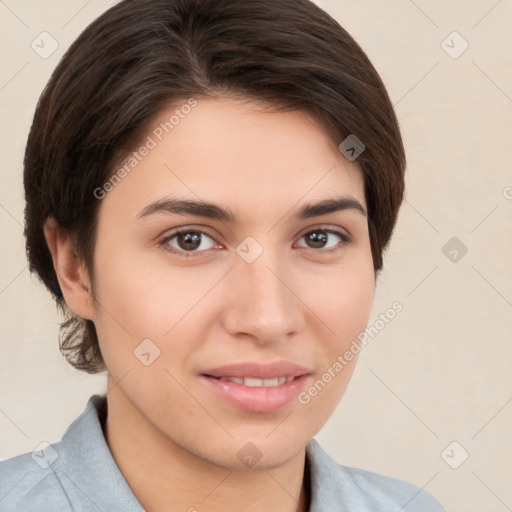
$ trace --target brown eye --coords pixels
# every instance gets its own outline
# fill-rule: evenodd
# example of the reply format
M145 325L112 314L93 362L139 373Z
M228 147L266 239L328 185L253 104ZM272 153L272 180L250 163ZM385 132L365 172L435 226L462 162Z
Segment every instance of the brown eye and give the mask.
M317 229L307 233L300 238L305 241L305 245L301 244L299 245L312 249L319 249L319 252L331 252L337 250L338 247L350 242L349 236L342 232L329 229Z
M163 245L172 252L179 253L187 255L191 255L196 253L200 254L214 247L215 243L213 239L206 233L201 231L195 231L192 230L188 231L179 231L172 234L165 238L161 243Z
M177 235L177 242L180 248L187 251L196 249L200 246L201 242L201 234L197 232L189 232L187 233L181 233Z
M328 233L323 230L319 230L312 232L305 235L305 238L309 246L313 248L323 248L328 240Z

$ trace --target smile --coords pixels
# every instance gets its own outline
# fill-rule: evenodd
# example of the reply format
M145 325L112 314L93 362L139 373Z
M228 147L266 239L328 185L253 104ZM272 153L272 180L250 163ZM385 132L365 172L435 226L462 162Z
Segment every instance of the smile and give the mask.
M279 386L288 382L291 382L296 377L292 376L288 377L284 376L280 377L266 379L262 379L253 377L213 377L219 380L232 382L246 386L251 387L272 387Z
M257 413L274 413L294 403L297 396L304 388L312 373L312 368L286 360L275 360L271 362L247 361L232 363L206 369L201 372L199 376L209 396L236 409Z

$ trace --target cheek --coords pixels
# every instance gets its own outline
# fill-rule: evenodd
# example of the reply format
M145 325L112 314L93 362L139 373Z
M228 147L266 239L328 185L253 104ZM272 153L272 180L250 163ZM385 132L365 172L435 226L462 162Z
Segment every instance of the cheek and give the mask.
M323 270L324 276L312 276L305 280L302 289L303 296L307 298L307 304L315 315L322 321L327 330L332 335L327 338L331 341L329 345L330 350L339 350L349 343L361 332L365 329L370 316L374 297L375 285L374 272L372 260L366 256L337 267Z
M163 302L158 294L157 281L138 258L132 256L133 252L123 249L121 242L103 233L98 240L95 256L95 292L99 304L96 311L95 324L103 356L109 368L132 363L133 351L140 342L147 338L151 339L162 329L156 321L159 307L163 309Z
M333 302L337 305L336 310L340 332L346 326L352 335L357 334L365 328L369 319L373 302L374 294L374 280L373 267L366 269L362 269L359 274L355 272L347 276L343 281L341 290L338 290L338 300ZM353 333L355 328L358 333Z
M309 298L314 315L317 319L315 325L325 334L315 339L315 351L317 359L320 363L310 384L298 397L298 401L310 414L314 409L313 422L319 430L333 411L346 390L354 370L361 349L358 337L366 328L371 312L374 294L374 274L372 262L363 259L356 265L350 267L350 271L330 272L330 278L325 280L322 286L317 286L313 295L310 291Z
M106 361L120 368L121 364L130 366L133 362L133 352L144 339L151 339L161 351L161 362L166 358L166 350L173 339L180 335L181 344L173 345L173 353L176 357L181 348L185 353L195 343L194 333L197 329L197 322L191 329L190 320L209 307L210 302L204 299L223 273L222 269L205 273L200 267L184 269L176 267L172 268L165 262L165 258L145 258L143 254L133 252L134 257L130 257L130 251L114 251L114 244L105 245L96 251L96 282L95 291L100 304L95 321L102 352ZM183 331L187 335L183 339Z
M169 304L180 303L176 299L183 289L179 281L179 275L173 275L172 284L169 278L169 271L160 262L149 259L145 253L133 247L123 238L108 237L106 229L99 238L95 258L96 293L102 306L103 318L106 322L117 322L120 328L124 327L128 332L142 328L146 325L151 326L155 329L159 327L155 320L162 317L167 307L167 313L172 313L168 308Z

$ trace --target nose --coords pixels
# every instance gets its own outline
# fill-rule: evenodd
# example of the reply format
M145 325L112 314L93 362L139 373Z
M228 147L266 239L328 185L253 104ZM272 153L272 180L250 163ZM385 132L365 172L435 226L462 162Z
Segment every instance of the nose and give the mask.
M270 251L266 249L261 256L251 263L246 262L241 258L236 259L233 270L229 274L230 281L228 285L229 298L226 302L222 317L226 331L235 337L245 335L252 338L260 344L276 343L282 341L301 330L304 322L302 311L303 304L299 298L294 292L296 285L291 269L275 256L270 257Z

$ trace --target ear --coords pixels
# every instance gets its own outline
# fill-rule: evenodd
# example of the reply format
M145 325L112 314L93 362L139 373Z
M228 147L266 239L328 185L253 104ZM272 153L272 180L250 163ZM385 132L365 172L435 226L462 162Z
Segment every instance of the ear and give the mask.
M44 235L49 249L52 256L53 264L63 296L68 307L77 315L83 318L92 320L94 317L94 310L89 290L91 290L90 282L86 271L81 261L75 253L70 236L59 227L54 219L50 217L46 221L44 225Z

